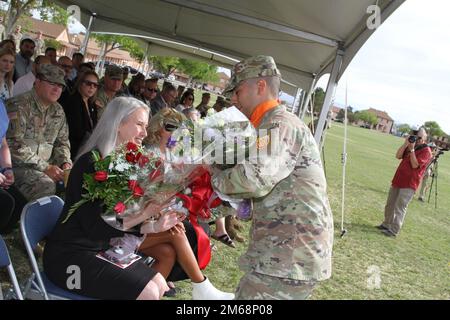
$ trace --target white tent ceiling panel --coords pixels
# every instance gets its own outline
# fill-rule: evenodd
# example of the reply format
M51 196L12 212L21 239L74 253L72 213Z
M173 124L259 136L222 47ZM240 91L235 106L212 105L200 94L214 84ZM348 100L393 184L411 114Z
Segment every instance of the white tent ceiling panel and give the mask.
M78 5L82 11L82 23L87 27L91 13L97 14L92 30L98 32L114 32L172 40L195 47L185 47L171 43L161 43L151 40L154 45L152 54L173 54L177 53L181 56L197 56L223 66L232 65L234 60L213 56L198 49L214 51L237 60L256 54L265 54L273 56L283 75L283 79L301 88L308 90L315 75L329 70L335 57L338 40L344 49L349 49L344 58L342 72L373 31L366 30L367 9L369 5L376 4L377 0L247 0L127 0L126 2L117 0L59 0L58 2L66 6L73 4ZM378 0L383 15L383 21L405 0Z

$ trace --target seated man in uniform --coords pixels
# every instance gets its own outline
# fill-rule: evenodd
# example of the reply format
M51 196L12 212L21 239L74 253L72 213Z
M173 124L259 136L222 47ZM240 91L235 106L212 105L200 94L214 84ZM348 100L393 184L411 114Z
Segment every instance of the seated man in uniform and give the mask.
M56 184L62 182L64 178L64 170L70 169L72 165L70 157L70 145L68 137L68 127L63 109L57 102L65 86L64 71L55 65L48 64L39 66L35 82L32 90L12 98L6 101L6 107L10 121L7 133L7 138L11 151L12 160L15 168L15 181L17 187L29 201L56 193Z

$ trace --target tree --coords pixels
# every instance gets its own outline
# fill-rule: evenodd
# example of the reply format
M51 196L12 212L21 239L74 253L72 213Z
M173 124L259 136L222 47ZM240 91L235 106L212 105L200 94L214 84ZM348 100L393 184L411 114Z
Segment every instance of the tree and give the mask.
M101 51L101 55L98 61L104 61L105 56L110 52L116 49L122 49L127 51L131 54L129 55L134 58L140 62L142 62L145 54L144 54L143 50L137 42L137 41L130 37L126 36L105 34L93 34L92 36L96 42L100 44L102 48ZM98 62L97 66L102 70L104 68Z
M411 131L411 127L407 124L399 124L397 127L397 132L399 132L403 135L407 134Z
M41 6L37 9L40 14L41 19L44 21L52 22L53 23L63 25L67 25L69 20L70 15L69 15L68 11L52 2L49 0L42 0L42 2Z
M353 108L350 106L348 107L347 108L347 117L348 123L352 123L355 121L355 117L353 112ZM337 120L341 120L344 121L345 115L345 109L341 108L336 117Z
M21 16L25 15L30 15L31 10L38 6L37 0L11 0L6 17L5 26L5 34L7 35L11 34L16 24Z
M210 65L206 63L202 62L196 61L180 58L178 61L177 69L187 74L191 77L190 81L195 80L205 82L217 82L219 79L217 73L217 66Z
M15 26L19 21L20 19L32 16L32 11L35 10L40 13L41 17L44 21L49 21L55 23L62 24L66 25L69 17L69 15L66 10L58 6L52 2L48 0L11 0L8 9L5 20L5 34L8 35L13 31ZM1 6L4 7L5 3Z
M51 47L56 49L57 51L61 49L63 46L60 42L54 39L45 39L44 38L45 48Z
M355 113L355 118L356 120L360 120L364 122L367 126L367 124L371 126L376 125L378 122L376 115L366 110L363 111Z
M154 68L161 72L165 74L165 78L166 77L173 73L176 69L178 65L178 61L180 59L176 57L174 57L173 57L151 56L150 58L154 66Z
M321 87L317 87L314 92L314 98L313 96L314 102L314 108L313 106L314 113L319 114L321 113L322 108L325 96L325 92Z
M445 135L444 131L440 128L439 124L435 121L426 121L423 126L426 130L429 136L434 137L441 137Z

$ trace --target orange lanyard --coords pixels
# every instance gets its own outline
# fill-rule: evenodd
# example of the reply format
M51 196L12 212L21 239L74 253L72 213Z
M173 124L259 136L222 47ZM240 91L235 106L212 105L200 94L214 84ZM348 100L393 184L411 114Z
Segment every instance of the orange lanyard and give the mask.
M250 118L250 121L255 128L257 128L260 124L263 118L266 113L267 112L272 109L279 105L279 104L278 100L273 99L275 100L269 100L262 103L257 106L253 112Z

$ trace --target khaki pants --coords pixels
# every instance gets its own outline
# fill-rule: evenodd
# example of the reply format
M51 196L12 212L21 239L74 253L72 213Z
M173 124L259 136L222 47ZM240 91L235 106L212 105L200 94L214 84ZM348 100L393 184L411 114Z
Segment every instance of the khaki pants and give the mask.
M385 208L385 219L382 225L393 233L397 235L399 233L405 218L407 207L409 203L412 199L414 195L415 190L408 188L399 188L391 187L389 193L387 201Z
M275 277L255 272L254 270L246 273L240 282L237 290L235 300L305 300L310 297L316 284L316 281L305 281L282 278Z

